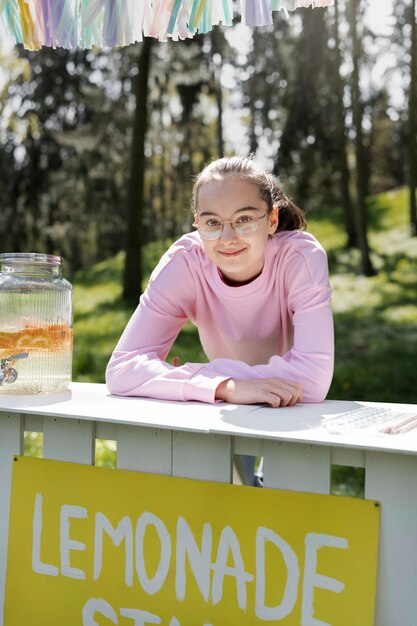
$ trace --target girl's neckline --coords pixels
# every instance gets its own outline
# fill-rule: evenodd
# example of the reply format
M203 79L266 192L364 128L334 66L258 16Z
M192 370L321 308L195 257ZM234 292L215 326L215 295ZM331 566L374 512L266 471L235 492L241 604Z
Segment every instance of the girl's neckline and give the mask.
M250 284L259 277L262 273L265 266L265 263L261 271L255 276L245 281L234 281L225 277L219 268L217 268L217 270L221 280L226 286L234 288L238 288Z

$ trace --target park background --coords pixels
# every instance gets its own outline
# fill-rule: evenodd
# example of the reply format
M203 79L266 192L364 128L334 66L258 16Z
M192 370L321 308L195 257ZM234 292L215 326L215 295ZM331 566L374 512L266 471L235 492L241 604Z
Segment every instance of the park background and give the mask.
M274 13L273 26L249 29L238 22L231 28L215 27L211 32L183 41L159 42L150 38L125 48L81 50L43 49L34 52L17 45L0 47L0 252L43 252L64 256L64 274L74 284L74 381L103 382L106 363L160 256L175 238L191 229L190 197L193 178L210 159L227 154L253 154L256 161L277 173L287 193L308 212L309 230L321 241L329 256L336 335L336 367L328 398L415 403L417 324L417 232L416 209L417 145L416 1L338 0L333 8ZM187 323L168 357L178 356L181 362L205 360L195 327Z

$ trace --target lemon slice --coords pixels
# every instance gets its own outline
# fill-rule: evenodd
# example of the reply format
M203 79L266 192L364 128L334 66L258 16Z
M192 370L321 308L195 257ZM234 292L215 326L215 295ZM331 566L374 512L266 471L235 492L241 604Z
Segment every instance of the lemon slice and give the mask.
M29 332L25 331L19 334L16 341L15 345L18 350L23 349L31 350L36 349L50 349L50 340L48 336L45 332L38 329L34 329Z

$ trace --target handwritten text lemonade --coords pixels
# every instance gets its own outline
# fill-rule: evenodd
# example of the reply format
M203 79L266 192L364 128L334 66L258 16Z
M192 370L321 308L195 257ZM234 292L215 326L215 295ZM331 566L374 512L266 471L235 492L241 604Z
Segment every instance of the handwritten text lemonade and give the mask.
M225 580L234 580L236 604L243 613L248 610L248 587L254 585L254 619L262 621L280 621L291 615L301 592L301 626L325 626L329 624L315 616L314 599L316 588L334 594L339 594L346 588L343 580L318 572L318 553L322 550L345 550L350 546L347 538L324 533L306 532L304 539L305 547L302 568L299 557L289 543L272 528L258 526L252 538L255 568L248 571L244 560L238 535L230 525L223 526L216 534L211 523L205 523L198 538L184 516L178 516L175 533L170 532L163 519L150 511L144 511L136 519L126 514L113 525L104 513L73 504L62 504L59 511L57 552L54 560L43 559L44 545L48 540L44 532L44 496L37 492L33 509L32 569L35 574L54 577L99 581L106 569L112 567L111 561L106 562L103 549L104 542L110 542L116 550L123 551L124 571L123 580L114 580L114 585L124 585L127 589L138 585L143 596L155 596L170 584L174 585L175 598L180 603L185 602L191 575L206 605L217 605L222 602ZM82 626L97 626L100 615L119 625L119 617L128 618L133 626L163 623L158 614L137 606L114 606L103 597L90 597L82 607ZM275 594L275 602L267 601L268 571L268 559L274 551L284 563L285 574ZM71 530L71 521L86 522L94 518L94 529L91 545L78 540ZM88 571L73 564L76 555L86 551L93 551L92 568ZM153 551L157 543L158 558L147 561L151 541ZM173 616L165 626L180 626L180 620ZM173 577L168 576L170 571L175 572Z
M261 489L118 469L114 470L52 460L15 456L14 461L9 531L4 626L134 626L254 626L268 623L285 626L372 626L374 621L380 510L379 502L355 498L269 489Z

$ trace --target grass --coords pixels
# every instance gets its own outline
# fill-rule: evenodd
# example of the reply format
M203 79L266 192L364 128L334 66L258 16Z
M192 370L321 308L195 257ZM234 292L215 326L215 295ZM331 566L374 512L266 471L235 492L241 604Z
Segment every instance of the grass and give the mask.
M378 274L370 278L358 275L359 255L357 250L346 249L341 213L339 207L309 215L309 229L321 242L328 253L333 294L336 343L335 373L328 398L412 403L416 402L417 293L417 240L409 237L406 189L399 189L370 198L368 202L371 257ZM132 312L121 296L121 280L124 256L120 254L73 276L75 310L74 315L74 361L73 380L87 382L104 382L104 373L108 359ZM183 329L171 350L168 360L177 355L182 363L189 361L200 362L206 360L200 344L196 328L188 322ZM357 468L334 468L332 479L332 492L348 495L362 495L363 471ZM144 266L148 277L170 241L147 244L144 250ZM97 442L96 456L99 464L111 466L114 462L115 451L111 444ZM33 454L39 454L39 444L35 439L27 440L26 445L33 447Z
M416 399L415 386L415 357L417 341L417 240L409 236L406 190L399 189L370 198L368 203L369 221L369 239L372 263L378 272L376 276L366 277L358 275L359 251L346 249L338 238L340 227L336 234L334 223L322 216L311 221L311 231L323 244L329 255L336 337L336 362L334 378L329 394L329 398L415 403Z

